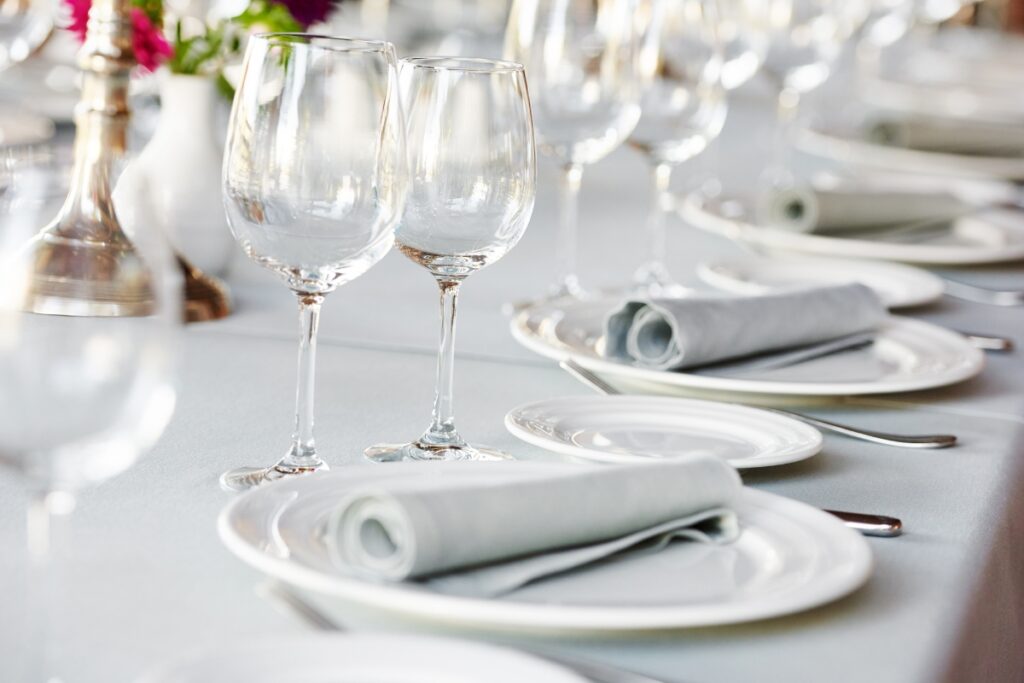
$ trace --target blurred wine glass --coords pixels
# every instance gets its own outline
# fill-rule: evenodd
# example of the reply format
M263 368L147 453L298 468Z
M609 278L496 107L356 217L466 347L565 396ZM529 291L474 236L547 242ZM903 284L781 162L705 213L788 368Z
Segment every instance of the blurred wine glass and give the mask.
M748 81L758 72L764 60L769 44L769 14L770 3L763 0L718 0L716 10L718 17L716 32L722 48L722 58L721 79L723 87L727 90L735 90Z
M145 453L162 433L173 411L182 296L181 279L172 251L157 230L132 235L132 257L116 268L104 268L86 239L72 240L57 230L40 231L57 215L72 185L70 165L53 151L34 149L0 154L0 414L0 465L20 475L30 492L28 536L32 576L29 615L36 623L25 629L37 649L24 680L61 680L60 662L53 651L62 644L50 634L59 587L53 579L52 533L57 521L73 509L78 490L120 474ZM97 294L116 300L122 291L134 295L132 311L94 305ZM53 270L82 275L54 280L47 276Z
M777 97L777 119L774 148L771 165L761 180L767 185L790 185L796 182L792 166L787 157L788 145L801 97L821 85L829 76L833 64L839 56L845 44L867 17L869 10L869 0L769 0L769 47L762 69L775 89Z
M314 388L316 340L320 308L326 295L367 271L389 251L405 199L407 174L403 122L397 86L396 58L391 43L300 34L262 34L249 39L242 76L232 110L223 168L224 200L231 232L250 259L276 273L297 297L300 314L300 340L295 425L291 448L274 466L232 469L220 478L223 488L245 490L276 479L329 469L318 454L313 435Z
M57 16L59 0L0 0L0 73L29 58L47 39L53 30ZM0 107L0 145L24 145L41 142L53 136L55 128L51 120L29 112L18 106L5 105Z
M646 230L647 251L646 260L634 277L634 288L639 296L678 296L686 291L673 280L665 265L665 222L671 200L668 190L673 169L703 152L722 130L726 114L726 96L723 82L724 56L718 30L720 26L716 0L638 0L636 19L641 40L641 64L646 85L641 101L642 115L628 142L645 155L650 165L652 191Z
M454 343L457 296L465 278L500 259L520 241L532 215L536 186L536 153L529 95L522 65L512 62L481 59L440 57L403 60L401 67L402 99L407 121L407 144L412 176L406 210L395 235L400 251L431 274L440 288L441 335L433 416L429 427L416 441L403 445L381 445L368 448L365 455L374 461L419 460L484 460L505 458L505 454L467 443L456 429L453 404Z
M633 21L634 0L515 0L510 13L506 34L505 58L524 64L529 82L539 149L561 165L561 216L557 248L559 274L550 293L552 297L580 297L583 293L576 270L578 219L578 195L585 166L597 162L625 141L639 120L641 83L638 60L639 40Z

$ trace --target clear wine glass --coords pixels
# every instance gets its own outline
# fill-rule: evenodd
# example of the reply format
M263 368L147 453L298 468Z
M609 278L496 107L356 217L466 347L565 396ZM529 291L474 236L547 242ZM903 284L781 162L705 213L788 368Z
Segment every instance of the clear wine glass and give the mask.
M722 47L717 31L719 25L716 0L639 0L636 16L642 37L641 60L646 86L641 100L642 116L628 142L645 155L650 164L652 192L646 231L647 259L634 276L636 294L651 296L678 296L686 291L671 278L664 262L665 244L665 223L671 174L675 167L703 152L722 130L726 113L726 96L722 80L724 61Z
M68 194L72 174L67 160L46 149L0 154L0 414L0 467L21 475L31 492L28 514L28 537L32 579L28 599L31 624L23 629L32 644L28 673L17 680L63 680L58 649L63 644L52 632L57 614L56 550L53 546L81 488L112 478L129 467L160 437L173 412L179 331L182 320L182 282L170 248L156 230L132 235L135 256L120 255L122 267L111 269L109 260L99 259L88 241L70 240L56 232L39 232L56 216ZM112 307L95 306L97 292L114 300L121 291L133 294L131 314L114 316ZM101 179L80 179L95 187ZM84 279L54 276L57 271Z
M559 265L558 278L550 293L552 297L579 297L583 295L576 271L578 219L578 195L585 166L597 162L625 141L639 120L641 82L638 66L639 41L632 19L634 0L514 0L506 32L505 57L523 64L529 78L540 150L561 164L561 217L556 255Z
M403 210L407 178L403 123L397 87L397 61L391 43L301 34L262 34L250 39L231 116L223 169L223 185L226 210L231 231L249 258L279 275L299 299L301 337L298 362L295 429L290 450L275 466L260 468L242 468L225 473L220 480L225 489L241 490L284 477L329 469L317 452L313 435L314 383L317 327L321 304L329 292L364 273L384 256L393 243L394 227Z
M772 164L762 179L763 183L770 185L791 185L796 182L787 155L787 143L791 135L801 97L825 82L846 41L867 17L869 10L869 0L770 0L769 28L770 42L762 69L777 90L777 125Z
M764 0L719 0L717 4L718 23L717 28L718 37L723 47L722 84L727 91L735 90L748 81L758 72L764 60L769 44L769 23L771 3Z
M406 445L377 445L366 450L366 456L373 461L418 460L488 460L508 457L500 452L467 444L456 429L453 406L453 375L456 302L463 279L501 258L520 241L532 214L536 188L536 155L530 102L523 66L511 62L480 59L438 57L406 59L401 62L402 99L407 116L407 140L412 178L406 210L395 235L400 252L429 271L440 287L441 332L432 423L419 439Z
M59 0L0 0L0 72L29 58L45 41L53 30L59 7ZM53 122L46 118L29 112L20 106L6 105L0 107L0 145L23 145L41 142L53 136L55 131Z

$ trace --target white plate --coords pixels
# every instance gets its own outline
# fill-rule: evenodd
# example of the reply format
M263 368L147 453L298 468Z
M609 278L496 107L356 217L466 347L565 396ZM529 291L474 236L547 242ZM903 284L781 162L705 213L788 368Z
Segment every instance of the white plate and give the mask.
M721 289L742 294L760 294L791 287L858 282L872 288L889 308L918 306L935 301L943 295L944 286L940 278L926 271L906 265L875 261L851 259L785 257L779 256L771 258L747 258L703 263L698 266L697 273L704 282Z
M512 335L526 347L542 355L558 360L571 359L580 365L603 375L635 382L660 390L691 390L769 395L838 396L907 392L955 384L977 375L984 367L984 355L961 335L931 324L892 315L878 331L874 342L870 347L815 359L794 366L743 375L715 376L676 371L661 371L642 368L605 358L601 353L605 318L618 302L597 300L584 302L540 304L520 313L511 322Z
M946 176L1011 180L1024 180L1024 157L968 155L940 152L921 151L875 143L838 130L822 130L803 128L796 135L796 145L805 152L839 162L906 172Z
M769 249L815 255L924 264L966 265L1010 262L1024 259L1024 216L994 212L982 221L982 215L960 222L955 230L939 239L910 242L885 241L882 237L873 240L846 238L800 233L756 224L748 207L735 198L710 199L691 194L681 202L680 212L684 220L697 227L726 236L731 239Z
M514 436L541 448L586 460L610 463L629 463L651 458L674 457L701 452L714 454L738 469L772 466L795 462L816 455L822 449L822 436L816 429L792 418L758 409L725 403L670 397L634 396L558 397L520 406L506 414L505 425Z
M374 583L342 575L332 567L320 532L327 517L347 490L393 477L449 479L499 467L522 468L574 468L591 466L560 463L409 463L347 467L344 472L317 474L279 482L238 496L219 516L219 533L228 548L251 566L288 583L335 598L348 607L369 608L386 615L473 629L590 633L682 628L745 622L799 612L839 599L864 584L872 569L871 551L864 539L827 513L799 502L747 488L737 508L743 531L736 542L723 546L678 542L655 554L637 554L547 579L491 601L438 594L419 584Z
M254 639L227 646L221 645L144 676L137 683L410 683L522 683L528 681L543 683L587 683L585 679L559 666L510 649L447 638L403 635L335 634L312 634L300 636L293 635Z

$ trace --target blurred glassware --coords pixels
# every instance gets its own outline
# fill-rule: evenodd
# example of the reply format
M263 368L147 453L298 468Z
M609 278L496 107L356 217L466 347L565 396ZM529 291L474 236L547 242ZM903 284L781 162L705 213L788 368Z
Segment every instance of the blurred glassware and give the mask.
M665 218L670 209L671 196L668 192L673 169L704 151L720 133L726 116L726 96L723 82L724 64L722 45L718 36L717 0L639 0L636 17L641 38L641 61L645 86L641 102L642 114L639 122L629 138L629 144L641 151L650 163L652 195L646 229L647 259L633 277L637 295L670 296L682 294L686 290L673 280L665 265Z
M28 539L32 571L29 617L37 622L25 630L33 644L31 671L22 680L63 680L53 650L61 644L51 634L55 597L60 588L54 581L51 531L60 517L73 510L77 490L120 474L152 446L170 420L175 402L175 375L181 320L181 280L171 249L157 230L133 234L133 268L112 270L117 279L104 283L110 292L123 288L146 293L144 305L116 316L91 307L95 288L78 280L66 280L62 294L65 303L80 299L83 305L62 307L57 314L37 309L37 260L44 251L38 243L53 237L39 229L57 214L69 193L71 173L70 163L52 151L37 149L0 152L0 399L0 464L22 475L32 495L29 510ZM94 255L90 249L72 248L59 251L64 272L94 272Z
M59 8L59 0L0 0L0 72L5 71L13 65L28 59L47 39L53 30ZM23 107L15 105L0 107L0 145L25 145L44 141L53 136L55 131L53 123L45 117L25 111Z
M432 423L417 441L404 445L377 445L366 450L367 458L380 462L403 460L490 460L507 458L503 453L467 444L456 429L453 404L454 340L457 296L464 278L500 259L520 241L532 215L536 189L536 154L530 102L523 66L515 63L480 59L438 57L406 59L401 62L402 99L407 121L407 145L412 175L406 210L395 236L401 253L428 270L441 288L441 332Z
M313 435L313 420L316 337L320 307L325 295L373 267L392 246L395 225L403 212L407 178L404 127L397 87L397 61L391 43L300 34L262 34L249 39L243 77L235 96L224 162L223 185L229 225L236 239L250 259L278 274L298 297L301 329L295 427L291 449L277 464L267 468L241 468L224 473L220 484L230 490L244 490L280 478L329 469L317 453Z
M639 120L642 80L639 70L639 38L632 23L634 0L515 0L509 17L505 47L505 58L524 64L529 82L539 149L561 164L561 222L557 248L559 270L556 282L550 293L552 297L579 297L583 295L576 271L578 219L578 195L585 166L597 162L625 141Z
M770 44L762 69L775 88L777 95L777 120L774 149L771 164L763 176L762 182L771 185L791 185L796 183L791 162L787 157L789 143L801 96L820 86L828 78L833 63L839 56L845 44L867 17L870 9L869 0L770 0L769 28Z
M718 0L717 5L718 23L717 30L718 38L722 45L723 59L721 80L725 90L735 90L752 78L761 67L768 49L769 41L769 13L770 3L763 0Z

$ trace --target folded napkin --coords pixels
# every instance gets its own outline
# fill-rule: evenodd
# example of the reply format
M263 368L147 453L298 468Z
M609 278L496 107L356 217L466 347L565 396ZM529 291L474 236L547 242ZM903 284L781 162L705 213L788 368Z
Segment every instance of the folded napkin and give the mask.
M866 131L867 139L880 144L923 151L970 155L1015 157L1024 155L1024 128L1010 125L963 120L919 117L896 119L878 119L868 124Z
M699 297L628 302L607 317L605 327L605 356L653 369L668 370L691 368L766 352L820 344L846 337L858 338L863 333L877 328L887 315L886 308L875 292L860 283L849 284L755 296Z
M758 221L771 227L802 233L839 234L877 228L881 229L930 222L951 221L972 210L970 205L947 193L902 191L861 188L817 189L809 186L773 188L760 193L757 203Z
M719 543L731 541L739 534L735 513L730 510L741 490L740 478L729 464L708 454L626 466L583 466L538 473L511 463L489 465L486 476L466 475L431 481L403 479L353 491L340 501L328 520L325 539L334 564L345 573L389 581L420 579L436 591L481 597L500 595L547 576L562 573L639 546L651 548L677 537Z

